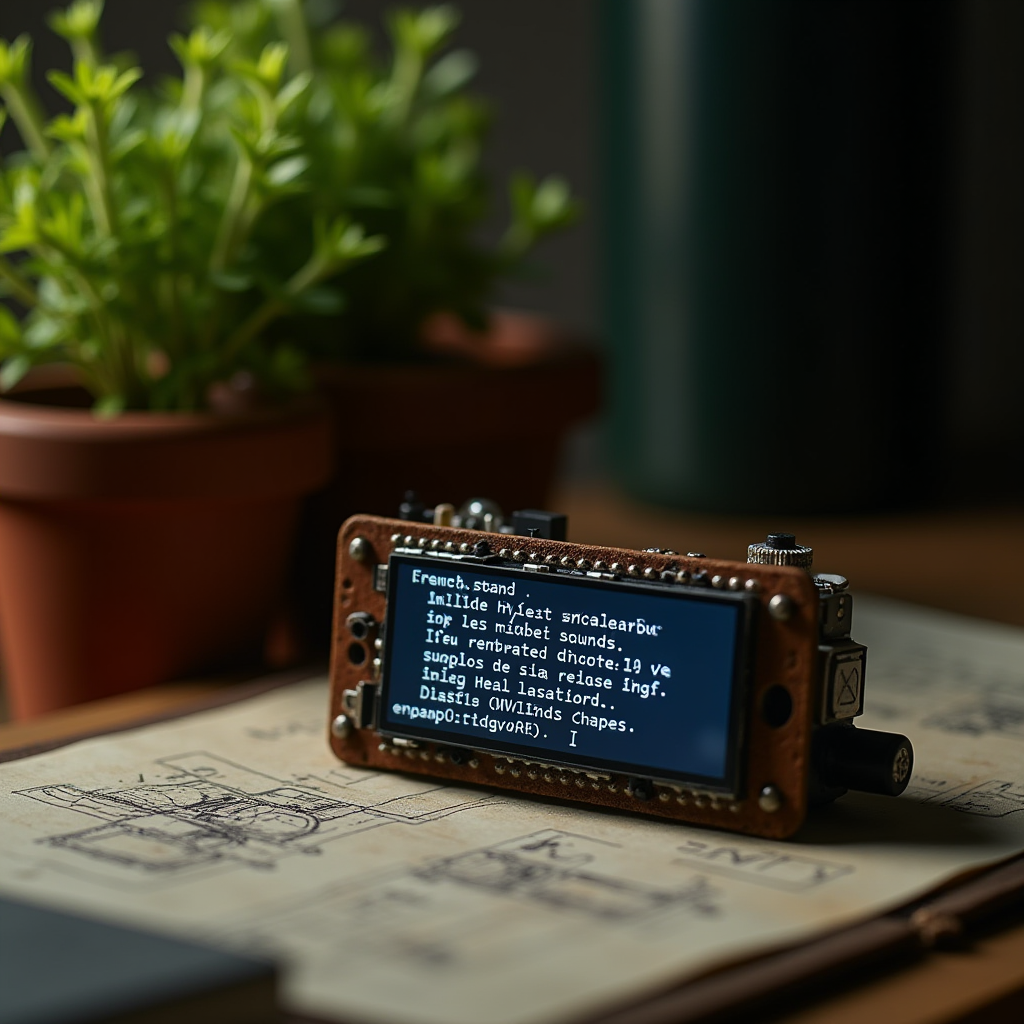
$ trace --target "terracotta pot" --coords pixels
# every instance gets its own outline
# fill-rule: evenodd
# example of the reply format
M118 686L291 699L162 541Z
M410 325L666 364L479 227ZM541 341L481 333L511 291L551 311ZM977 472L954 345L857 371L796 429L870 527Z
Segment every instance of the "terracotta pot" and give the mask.
M487 335L472 335L452 317L438 316L425 326L425 359L411 364L321 366L317 380L333 415L336 468L330 485L305 506L294 592L309 650L326 652L329 648L335 543L340 524L355 511L396 515L405 490L414 490L428 505L480 496L495 499L505 511L544 506L556 477L564 438L571 425L597 414L601 403L601 359L595 350L545 318L517 313L497 312Z
M16 719L258 655L271 618L280 605L301 497L322 485L330 474L330 436L327 415L314 406L236 416L130 413L104 422L85 410L30 404L41 396L28 391L0 402L0 639L11 711ZM74 401L74 390L48 389L43 397Z

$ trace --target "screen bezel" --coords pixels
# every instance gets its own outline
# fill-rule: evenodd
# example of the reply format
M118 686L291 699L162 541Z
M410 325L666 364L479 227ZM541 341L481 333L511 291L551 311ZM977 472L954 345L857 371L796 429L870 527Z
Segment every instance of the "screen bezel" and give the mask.
M755 655L754 622L757 596L742 592L627 579L598 579L579 573L552 569L539 577L538 582L600 590L638 592L670 600L736 605L738 609L733 644L732 698L730 702L724 777L711 777L630 762L568 756L562 751L546 751L541 747L524 745L483 737L475 738L430 726L409 725L396 728L383 722L391 682L389 651L393 649L398 578L395 568L400 565L428 567L434 572L445 570L490 574L520 580L529 571L517 566L441 559L423 555L392 553L389 559L386 608L377 713L378 731L382 737L422 740L446 746L575 770L628 776L685 785L702 791L740 797L745 766L744 743L747 701Z

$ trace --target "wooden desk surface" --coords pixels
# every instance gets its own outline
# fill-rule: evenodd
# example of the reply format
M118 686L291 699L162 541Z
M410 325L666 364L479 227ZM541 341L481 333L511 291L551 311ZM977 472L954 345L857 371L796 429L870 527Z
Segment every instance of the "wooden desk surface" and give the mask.
M976 509L834 517L717 516L678 512L637 502L602 484L566 486L558 494L550 506L568 514L571 540L630 548L659 547L745 561L747 544L764 538L769 531L795 532L799 542L813 546L816 570L846 575L854 592L870 592L959 613L1024 627L1024 508Z
M889 975L875 977L863 985L815 993L815 999L796 1009L766 1019L781 1024L861 1024L866 1020L883 1024L1019 1024L1024 1018L1024 907L1020 908L1015 922L1008 928L958 951L938 951ZM219 695L230 696L230 686L213 682L169 684L56 712L27 723L0 725L0 753L79 736L123 728L185 709Z
M760 538L770 529L785 528L816 548L815 567L848 575L854 588L1024 627L1024 514L1016 510L970 511L842 519L788 519L784 524L746 517L727 518L675 513L638 504L602 486L565 488L552 506L569 513L571 538L625 547L661 546L743 559L747 542ZM857 987L821 993L814 1002L770 1019L783 1024L854 1024L877 1020L879 1024L1018 1023L1024 1019L1024 913L1022 909L1011 926L958 951L937 951L915 964ZM225 682L178 682L65 710L22 724L0 724L0 752L119 728L175 712L225 690Z

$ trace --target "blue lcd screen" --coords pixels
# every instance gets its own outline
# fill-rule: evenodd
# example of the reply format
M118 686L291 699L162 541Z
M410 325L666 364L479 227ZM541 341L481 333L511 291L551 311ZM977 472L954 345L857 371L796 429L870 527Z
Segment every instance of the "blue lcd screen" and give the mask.
M749 653L749 597L739 594L594 580L580 575L550 574L394 555L389 568L387 636L381 690L380 731L551 762L696 783L736 791L739 712Z

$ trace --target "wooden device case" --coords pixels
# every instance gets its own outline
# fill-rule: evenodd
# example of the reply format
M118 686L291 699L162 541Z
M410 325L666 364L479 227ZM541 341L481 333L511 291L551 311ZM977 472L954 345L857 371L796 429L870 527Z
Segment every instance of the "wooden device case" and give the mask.
M422 742L419 749L402 749L383 743L376 730L354 728L344 738L330 734L330 746L340 759L353 765L407 772L545 797L608 807L774 838L784 838L795 832L805 818L812 725L819 712L820 688L817 671L819 598L810 576L801 569L613 548L444 527L358 514L347 521L339 532L331 666L330 722L345 712L342 695L363 680L376 680L374 633L361 642L352 638L345 624L350 613L368 612L378 624L385 620L385 594L375 589L376 570L397 546L416 546L421 538L471 545L482 539L542 562L546 556L635 566L640 575L648 566L657 573L670 569L757 582L754 670L749 690L739 799L697 791L682 784L656 784L652 799L640 800L627 790L625 776L598 777L580 769L546 768L520 757L481 753L464 764L455 764L434 744ZM783 686L792 700L792 712L784 725L772 726L763 711L766 693L775 686ZM767 608L771 597L782 594L793 602L793 613L783 622L772 616ZM777 811L763 810L757 797L765 786L774 786L783 796ZM360 561L350 555L350 544L358 537L365 541Z

